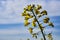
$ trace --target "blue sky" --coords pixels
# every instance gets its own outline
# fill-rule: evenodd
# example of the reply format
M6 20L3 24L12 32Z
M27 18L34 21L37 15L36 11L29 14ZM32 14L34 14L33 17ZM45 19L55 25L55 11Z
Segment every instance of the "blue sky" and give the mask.
M38 4L42 5L43 11L44 9L48 11L48 16L52 19L50 20L54 23L55 27L56 28L50 29L48 30L47 28L48 31L46 32L49 32L53 30L53 32L54 40L59 40L60 38L59 39L60 35L60 30L59 32L60 28L59 25L60 27L60 0L0 0L0 40L20 40L20 38L25 38L22 40L26 40L26 38L27 38L32 38L28 31L24 26L23 21L24 23L24 19L21 15L22 11L23 13L23 9L26 5L30 4L34 4L37 5ZM33 39L31 39L31 40L32 40Z

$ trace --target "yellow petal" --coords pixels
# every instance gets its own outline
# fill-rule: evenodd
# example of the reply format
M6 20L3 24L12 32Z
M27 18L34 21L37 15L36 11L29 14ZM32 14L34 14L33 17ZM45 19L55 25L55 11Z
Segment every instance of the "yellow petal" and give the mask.
M41 13L41 14L46 15L47 15L47 11L45 10L44 9Z
M36 24L35 22L34 22L32 22L32 26L34 26L35 28Z
M42 27L42 24L39 24L40 27Z
M30 18L32 18L34 17L30 15Z
M36 15L40 14L40 11L36 10L35 11Z
M33 32L33 28L29 28L29 32L32 33Z
M43 20L44 23L48 23L50 19L47 17Z
M27 8L30 12L32 10L32 6L30 5L29 4Z
M49 33L48 36L49 40L52 40L53 39L51 33Z
M48 23L49 21L45 19L43 21L44 23Z
M44 19L49 20L51 19L47 17Z
M26 13L26 10L24 10L24 13Z
M24 25L27 26L30 24L27 19L26 21L25 19Z
M33 22L34 22L38 21L34 18Z
M28 11L27 7L26 9L25 7L24 10Z
M54 26L52 22L49 22L49 26L55 27Z
M37 10L41 9L43 7L41 5L37 5Z
M26 17L25 16L25 20L28 20L30 18Z
M40 23L39 29L40 29L44 30L45 26L44 28Z
M29 16L25 16L25 20L28 20L30 17Z
M26 12L26 16L30 16L30 14Z
M26 16L25 13L22 13L22 16Z
M39 19L42 15L40 14L38 15Z

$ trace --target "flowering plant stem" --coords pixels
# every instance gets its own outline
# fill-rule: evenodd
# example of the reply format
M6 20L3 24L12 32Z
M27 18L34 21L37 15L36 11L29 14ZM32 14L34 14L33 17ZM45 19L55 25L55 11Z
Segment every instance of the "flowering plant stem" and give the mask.
M38 21L33 9L32 10L33 16L34 16L40 29L44 40L46 40L44 33L39 23L39 21Z

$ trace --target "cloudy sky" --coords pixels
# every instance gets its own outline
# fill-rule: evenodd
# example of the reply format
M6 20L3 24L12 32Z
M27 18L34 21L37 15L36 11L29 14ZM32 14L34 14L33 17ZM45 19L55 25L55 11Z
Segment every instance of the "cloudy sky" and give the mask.
M56 24L56 28L54 29L54 32L56 32L54 33L59 34L60 32L58 31L60 27L59 28L60 24L59 26L60 20L59 22L60 18L59 20L60 16L60 0L0 0L0 40L20 40L21 37L22 39L23 35L24 37L24 39L26 35L27 38L28 36L29 35L30 35L27 30L27 29L24 28L23 23L24 20L22 19L24 19L21 15L21 13L23 12L23 8L27 5L32 4L38 5L37 4L43 5L42 6L43 9L48 11L48 16L53 18L51 18L51 21L55 23L53 24ZM56 40L58 39L59 40L60 35L59 37L58 35L57 36ZM24 35L24 34L25 32L25 36ZM57 27L58 25L58 29ZM48 30L48 29L47 28L47 30ZM49 29L49 31L50 31L50 30ZM54 35L55 37L55 34ZM30 37L31 39L31 36ZM27 35L27 34L28 34L28 35Z

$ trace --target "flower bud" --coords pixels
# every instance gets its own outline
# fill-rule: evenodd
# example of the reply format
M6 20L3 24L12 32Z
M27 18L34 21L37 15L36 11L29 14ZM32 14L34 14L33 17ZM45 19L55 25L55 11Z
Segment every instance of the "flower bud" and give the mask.
M54 27L53 23L51 22L47 23L50 24L48 25Z
M47 15L47 11L45 10L41 12L41 14L46 15Z
M29 28L29 31L32 35L33 29L33 28Z
M41 5L37 5L37 10L42 9L42 6Z
M25 19L24 25L27 26L30 24L27 19L26 21Z

